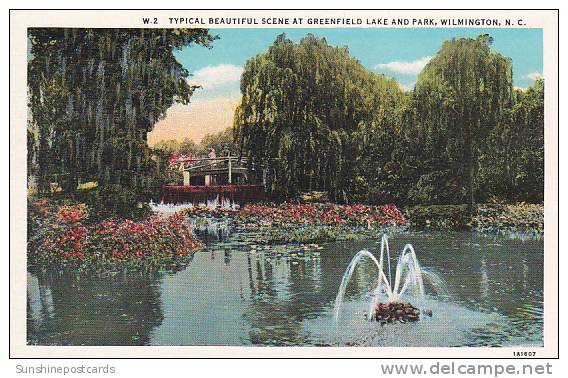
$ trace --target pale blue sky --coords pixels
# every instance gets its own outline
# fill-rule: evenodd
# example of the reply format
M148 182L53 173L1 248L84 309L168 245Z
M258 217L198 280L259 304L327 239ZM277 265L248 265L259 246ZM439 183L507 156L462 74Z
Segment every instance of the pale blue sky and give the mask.
M514 84L519 87L526 87L532 83L535 73L542 73L543 65L543 52L542 29L503 29L469 28L458 29L450 28L384 28L282 29L244 29L211 29L212 34L219 35L220 39L213 42L213 48L209 50L199 46L190 47L176 53L179 60L199 79L200 69L222 65L229 70L233 66L242 67L250 57L267 50L278 34L284 33L294 41L298 41L304 36L309 33L326 38L329 44L337 46L348 46L351 54L369 69L395 77L405 87L412 87L416 79L416 69L430 57L436 54L443 42L454 37L474 37L480 34L488 33L494 37L493 49L513 59ZM228 86L215 86L215 91L211 91L210 96L226 91L238 89L238 83Z

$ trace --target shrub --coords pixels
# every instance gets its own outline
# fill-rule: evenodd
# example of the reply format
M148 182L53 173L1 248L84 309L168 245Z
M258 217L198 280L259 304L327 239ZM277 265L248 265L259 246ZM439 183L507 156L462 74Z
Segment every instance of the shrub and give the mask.
M488 204L479 206L476 214L472 220L472 226L476 231L487 232L501 232L506 231L517 232L544 233L544 205L519 203L521 204Z
M82 202L86 202L92 210L92 214L94 218L99 220L113 217L117 218L136 219L141 219L151 211L146 204L140 202L136 192L129 188L117 184L107 185L108 186L99 187L91 191L86 192Z
M461 230L470 228L471 217L467 205L433 205L425 206L421 205L409 207L405 209L405 214L408 220L408 227L416 229L451 230Z
M482 232L519 232L544 233L544 212L543 205L521 203L521 204L480 204L472 214L468 209L468 205L440 205L418 206L409 207L405 209L405 214L408 220L408 227L415 229L452 230L472 230Z

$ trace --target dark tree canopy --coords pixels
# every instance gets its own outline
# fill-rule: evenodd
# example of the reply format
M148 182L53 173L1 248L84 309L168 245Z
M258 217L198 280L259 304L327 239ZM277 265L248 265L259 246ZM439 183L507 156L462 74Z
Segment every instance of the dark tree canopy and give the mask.
M418 76L415 89L404 91L394 79L369 71L350 55L347 47L331 47L325 40L308 34L297 44L280 34L267 51L248 60L241 78L242 99L235 112L233 128L207 137L198 145L190 140L160 142L152 152L146 145L146 135L174 102L187 104L195 88L187 83L188 72L175 58L173 51L192 44L209 46L215 38L203 29L29 29L30 52L28 68L30 118L28 129L28 171L36 177L40 191L48 191L50 182L57 182L69 191L75 190L79 181L97 181L100 186L119 184L140 193L150 186L156 187L166 164L161 163L172 153L203 155L213 147L219 156L226 153L249 156L251 175L265 181L268 194L277 200L293 199L300 191L326 190L336 202L395 203L399 205L472 203L489 200L542 202L544 190L544 82L540 78L527 90L513 89L512 60L491 50L492 38L488 35L447 40Z
M371 203L425 204L472 203L478 200L496 199L539 202L543 200L544 170L543 82L539 80L527 91L513 90L511 60L491 50L492 39L489 35L448 40L420 73L414 90L404 92L394 80L368 71L350 56L347 48L330 47L325 40L309 35L296 44L281 34L267 52L248 60L241 82L242 102L235 114L236 141L244 153L251 155L258 166L268 168L268 190L277 198L291 198L300 190L328 190L335 201L359 201Z
M350 56L347 48L329 46L325 40L309 35L296 44L281 34L268 51L248 60L241 81L242 102L235 113L235 126L243 152L252 157L256 165L268 168L268 190L277 197L286 198L302 190L329 190L335 200L344 200L347 194L345 189L353 173L354 155L357 149L352 142L352 135L365 124L370 124L376 119L375 114L389 114L392 110L389 105L402 96L402 91L395 80L367 71L360 63Z
M491 51L492 38L488 35L481 35L475 39L469 38L453 39L445 42L440 50L419 74L414 94L416 107L416 130L424 143L425 151L425 158L433 157L436 164L442 163L442 170L433 173L448 181L456 181L455 190L464 196L460 199L473 205L475 197L475 184L479 165L478 161L481 145L491 131L501 120L503 110L512 105L512 64L511 60Z
M35 147L38 170L38 188L45 192L50 181L54 180L64 184L65 189L74 191L79 180L96 180L100 185L119 184L135 188L143 184L144 177L148 174L146 135L174 102L188 103L195 88L186 82L189 73L175 58L173 51L192 44L208 46L215 39L204 29L73 29L29 28L30 55L28 70L31 142Z

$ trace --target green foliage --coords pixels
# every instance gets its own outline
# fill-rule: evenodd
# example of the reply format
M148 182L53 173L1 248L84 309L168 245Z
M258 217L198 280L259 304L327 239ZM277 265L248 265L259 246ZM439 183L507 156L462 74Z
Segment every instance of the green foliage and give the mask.
M519 203L514 205L495 204L479 206L477 212L473 218L472 223L473 229L482 232L516 232L544 234L544 205Z
M410 229L450 230L464 230L470 228L471 217L471 213L467 205L434 205L426 206L420 205L406 208L404 211L405 215L408 220L408 225Z
M266 53L260 54L247 62L241 80L242 101L235 114L235 127L237 138L245 154L251 157L255 166L264 168L267 172L268 190L275 198L291 198L301 191L330 191L330 198L336 201L349 201L348 185L353 176L357 149L352 136L364 125L370 125L375 118L374 114L390 114L396 99L404 95L395 80L368 71L357 61L350 56L347 47L330 47L325 40L307 34L297 45L281 34Z
M419 75L414 93L416 127L413 133L416 142L423 145L422 154L424 164L421 170L421 175L431 175L435 172L450 170L451 176L460 179L459 188L455 193L455 202L466 202L472 205L475 201L475 191L478 179L479 159L483 143L494 128L501 122L504 110L511 107L513 99L512 74L512 64L511 60L491 51L490 46L493 40L489 35L481 35L475 39L469 38L453 39L445 42L439 52L431 60ZM425 180L431 182L431 177ZM422 200L422 196L417 197Z
M225 156L229 153L233 156L237 156L240 152L237 144L235 141L233 128L228 128L220 132L211 134L206 134L199 144L188 138L187 138L180 142L176 140L163 140L156 143L152 148L154 152L159 152L167 158L175 154L181 154L192 155L198 157L203 156L207 156L210 150L215 149L217 156Z
M332 200L338 202L417 204L473 204L477 199L486 200L491 196L517 201L542 202L544 175L543 128L543 82L539 81L525 92L512 90L512 60L490 50L492 39L489 35L448 40L419 75L415 90L404 92L394 80L369 72L350 56L347 49L331 47L322 39L309 35L296 44L281 34L268 51L247 61L241 82L242 102L235 112L235 129L238 142L256 165L266 170L269 193L276 199L294 198L299 191L328 191Z
M408 195L409 200L413 203L434 204L451 204L464 197L464 190L460 187L458 178L453 175L451 170L447 169L422 174L413 185L409 188Z
M146 146L146 134L174 102L188 103L195 88L187 83L188 72L175 58L172 51L192 44L209 45L215 39L204 29L39 29L29 29L30 57L28 66L30 118L27 135L29 172L36 177L40 194L50 192L50 183L57 182L65 192L76 191L79 182L96 182L102 191L117 185L132 192L132 202L157 198L162 184L178 182L180 175L167 169L167 159L174 153L202 156L213 147L218 155L249 155L251 173L258 181L266 180L268 194L278 201L295 198L302 192L323 191L335 202L394 203L399 205L432 204L468 204L495 199L503 201L541 203L544 197L544 82L540 78L528 90L513 90L511 59L491 51L491 36L447 40L422 71L413 90L404 91L394 79L368 71L349 54L347 47L332 47L324 40L309 34L296 44L281 34L267 51L248 60L241 79L242 100L235 112L234 127L205 137L199 145L189 139L158 142L151 150ZM116 198L126 204L126 200L117 189Z
M116 184L110 184L86 192L77 197L87 204L91 210L91 215L92 219L104 219L108 218L131 219L141 219L150 212L149 206L144 203L140 202L136 192L132 189Z
M194 44L209 46L214 39L206 29L82 29L60 28L30 28L28 34L31 48L28 69L29 104L31 117L30 127L33 161L37 163L38 185L41 192L47 192L51 181L58 181L66 191L74 191L80 181L97 181L99 185L118 184L135 189L142 187L147 168L146 135L174 102L187 104L196 87L186 83L189 73L176 59L172 51Z
M425 205L412 206L403 210L407 220L407 224L410 229L427 230L471 230L489 233L507 233L516 232L540 235L544 232L544 206L537 204L501 204L496 203L479 205L472 211L467 205Z
M322 226L304 225L301 227L295 227L265 230L262 234L261 242L272 244L280 243L284 244L289 243L300 243L304 244L311 243L317 243L333 241L350 241L366 239L376 237L377 230L366 230L362 229L356 230L352 230L345 227Z
M181 145L178 141L174 139L169 139L171 140L162 140L153 145L152 148L155 151L159 151L163 153L166 157L171 155L175 153L179 153L181 149Z

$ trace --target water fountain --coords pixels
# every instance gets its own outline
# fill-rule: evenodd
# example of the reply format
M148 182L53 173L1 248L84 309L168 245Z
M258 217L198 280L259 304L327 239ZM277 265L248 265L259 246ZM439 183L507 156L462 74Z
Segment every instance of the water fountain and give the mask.
M378 284L371 294L372 298L369 306L368 319L384 323L396 321L402 322L417 321L421 314L432 316L431 311L424 308L420 309L415 307L405 300L412 298L420 305L424 302L425 293L424 280L428 282L437 294L448 295L443 282L437 275L424 269L419 265L414 248L411 244L406 244L397 261L393 283L391 268L391 259L387 235L383 235L381 242L381 249L379 261L369 250L362 250L355 255L348 266L342 278L341 284L336 298L334 310L334 321L338 323L341 309L348 284L356 268L364 258L370 259L376 266L378 270L377 278Z
M151 200L148 204L151 210L156 213L167 214L167 215L175 213L185 209L190 209L195 206L191 203L182 203L178 204L168 203L156 203Z
M207 217L188 217L186 221L187 227L200 237L205 238L205 242L210 239L215 240L223 240L227 239L230 233L230 223L226 220Z
M164 202L157 203L150 201L148 205L154 213L155 212L165 214L172 214L180 211L186 209L200 208L205 209L212 211L220 209L225 210L237 210L241 207L236 203L227 198L220 200L218 195L214 198L204 202L200 202L195 204L190 202L186 203L162 203Z

